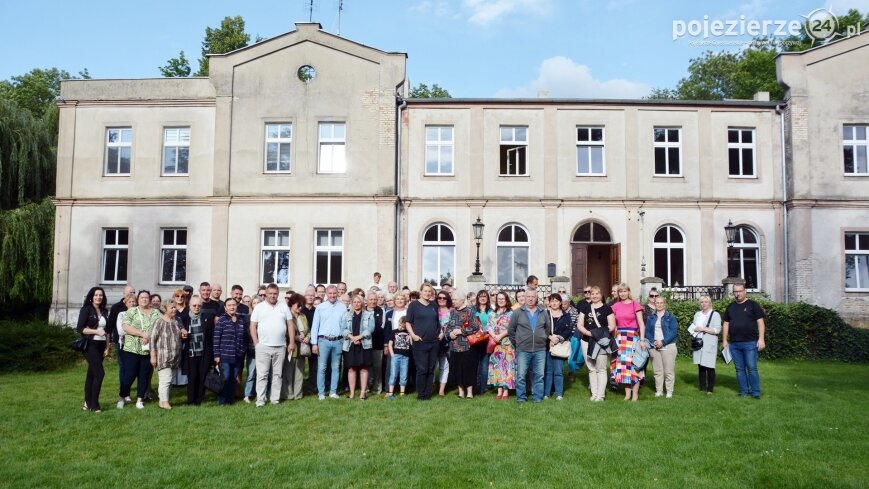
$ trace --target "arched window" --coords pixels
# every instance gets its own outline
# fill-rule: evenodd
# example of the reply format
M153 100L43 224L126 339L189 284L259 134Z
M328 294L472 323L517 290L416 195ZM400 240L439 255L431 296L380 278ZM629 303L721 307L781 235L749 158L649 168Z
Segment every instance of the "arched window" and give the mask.
M679 229L671 225L665 225L658 230L654 237L654 272L656 277L663 279L665 287L677 287L685 285L685 237Z
M746 281L745 288L756 291L760 289L760 242L756 233L750 226L738 226L736 235L733 245L733 259L737 261L739 268L739 276Z
M453 230L445 224L433 224L426 229L423 238L422 256L423 266L423 281L431 284L437 287L446 280L453 281L455 274L455 236Z
M528 276L529 250L529 240L527 231L519 225L511 224L500 229L497 238L497 256L498 284L524 284Z
M573 242L588 243L611 243L611 236L607 229L601 224L594 222L588 222L579 227L574 234L573 238Z

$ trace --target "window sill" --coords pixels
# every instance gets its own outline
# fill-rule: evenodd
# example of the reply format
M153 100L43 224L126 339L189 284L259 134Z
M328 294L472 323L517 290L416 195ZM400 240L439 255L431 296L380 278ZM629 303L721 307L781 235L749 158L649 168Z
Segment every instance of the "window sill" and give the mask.
M451 180L455 180L457 175L453 174L423 174L422 177L424 179L430 179Z
M506 175L500 174L499 173L498 178L509 179L526 178L530 178L531 174L519 175Z
M739 180L759 180L758 176L755 175L749 176L729 175L728 174L728 179Z
M293 175L292 171L264 171L263 170L262 175L272 175L287 176L291 176Z
M653 174L654 179L655 178L676 178L685 179L684 175L680 174L675 174L671 175L667 174Z
M844 292L845 293L847 297L852 297L865 296L869 293L869 289L845 289Z
M859 178L857 179L869 177L869 173L843 173L844 178Z
M163 174L162 173L161 178L168 178L172 179L177 178L189 178L190 174Z

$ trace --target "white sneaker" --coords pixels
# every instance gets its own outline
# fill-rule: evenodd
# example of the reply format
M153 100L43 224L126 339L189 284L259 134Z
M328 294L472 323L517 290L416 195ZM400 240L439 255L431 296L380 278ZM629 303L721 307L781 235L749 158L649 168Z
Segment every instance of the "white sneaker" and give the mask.
M331 393L330 395L329 393L329 398L334 399L339 399L340 397L335 393Z
M251 402L249 396L246 396L243 398L244 402L249 404Z
M318 400L322 400L321 401L326 399L326 396L324 395L318 395Z
M673 393L671 392L670 392L666 394L666 398L668 398L668 399L673 397Z
M258 408L264 407L265 406L265 402L257 401L255 405Z
M125 405L125 404L124 400L119 400L116 405L117 409L123 409Z
M661 392L656 392L655 395L655 397L662 397L663 395L663 393Z
M136 408L139 409L144 409L144 405L143 401L137 401L136 404Z
M556 400L559 401L563 400L563 396L558 396L557 395Z

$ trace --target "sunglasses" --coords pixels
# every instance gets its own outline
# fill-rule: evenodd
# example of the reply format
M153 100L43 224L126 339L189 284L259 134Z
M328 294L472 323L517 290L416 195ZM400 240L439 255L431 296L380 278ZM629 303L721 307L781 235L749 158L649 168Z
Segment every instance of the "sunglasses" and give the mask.
M647 297L651 298L655 298L660 297L659 295L655 294L651 294Z
M583 291L583 294L590 294L591 292L590 290L587 290Z
M266 296L266 294L258 294L258 297L265 298Z
M447 300L447 297L440 296L436 298L438 299L436 300Z

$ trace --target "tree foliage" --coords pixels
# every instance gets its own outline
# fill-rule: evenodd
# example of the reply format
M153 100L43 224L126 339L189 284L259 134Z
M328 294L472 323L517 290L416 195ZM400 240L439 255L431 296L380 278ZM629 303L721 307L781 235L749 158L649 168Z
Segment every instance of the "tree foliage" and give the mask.
M433 84L430 89L425 83L421 83L414 87L410 91L410 98L451 98L451 96L447 90L447 89L441 87L437 84Z
M837 17L837 24L836 35L830 37L822 42L815 41L807 35L808 30L804 27L799 36L790 36L781 43L782 50L791 52L802 51L830 42L840 39L850 33L858 33L863 32L865 26L869 21L869 12L864 17L857 9L851 9L845 14Z
M58 109L53 103L42 108L42 116L38 118L33 115L30 110L19 107L15 101L0 99L0 209L10 209L54 194L55 186Z
M777 100L784 96L783 90L777 81L775 62L776 50L761 42L739 53L707 51L702 57L691 59L688 69L688 76L679 81L676 90L679 99L699 100L751 99L756 92L763 91L770 92L771 99Z
M178 57L169 59L166 65L158 67L163 77L189 77L192 71L188 60L183 50L180 52Z
M86 69L80 71L77 77L72 75L68 71L55 68L45 69L34 69L22 75L12 77L8 80L0 81L0 99L14 101L19 107L30 111L34 117L39 118L46 112L49 106L54 106L56 98L60 95L60 81L66 79L82 78L87 79L91 77Z
M30 303L37 302L50 302L52 294L52 269L54 222L54 206L48 197L39 202L27 204L19 208L0 212L0 283L4 283L0 290L0 301L5 303L10 302Z
M679 98L678 91L673 89L665 88L652 88L650 94L643 98L653 100L673 100Z
M205 32L205 37L202 44L201 56L199 60L199 69L194 76L208 76L209 72L209 67L208 54L221 54L245 47L250 43L250 35L245 32L245 22L241 16L230 17L228 16L221 21L220 27L213 29L207 26Z

